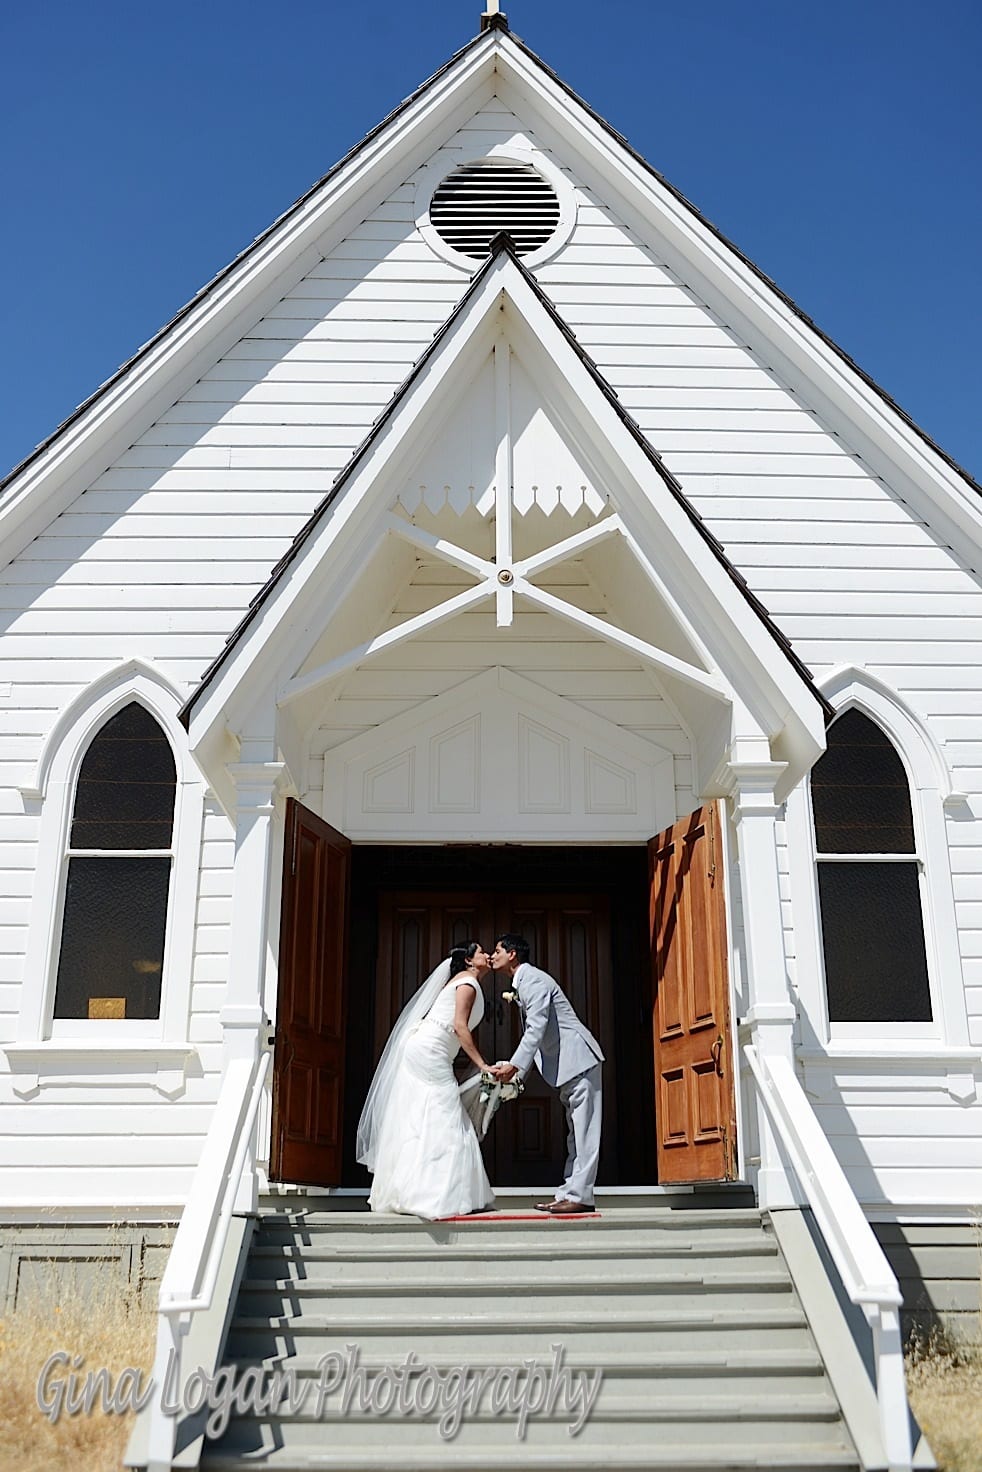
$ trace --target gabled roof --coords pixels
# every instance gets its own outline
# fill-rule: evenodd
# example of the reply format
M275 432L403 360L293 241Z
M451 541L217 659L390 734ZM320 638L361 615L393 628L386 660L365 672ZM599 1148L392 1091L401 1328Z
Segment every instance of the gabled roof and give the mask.
M7 561L38 533L237 338L321 253L314 245L342 238L352 211L425 158L485 87L503 91L561 135L585 174L600 177L621 214L642 236L657 234L686 265L688 282L733 326L747 329L747 341L766 343L771 364L790 383L807 382L810 407L829 418L849 423L856 450L952 545L975 564L982 541L982 489L785 294L547 66L497 17L402 103L211 282L0 483L0 557Z
M475 382L502 337L538 391L544 409L555 413L609 486L617 514L600 519L644 573L659 602L703 667L679 661L658 645L645 644L641 657L664 669L662 679L706 738L699 757L706 779L724 768L732 717L765 737L784 766L789 791L824 748L823 721L829 710L805 669L687 501L682 490L506 240L500 237L462 299L276 569L181 714L195 752L210 773L220 771L229 731L248 737L254 711L266 724L274 705L285 709L334 676L332 659L306 668L322 634L355 591L367 563L391 533L400 539L402 522L390 512L408 471L426 447L440 439L466 384ZM515 588L524 599L559 604L518 574ZM340 666L350 668L371 653L372 640L345 651ZM612 641L638 639L632 631L603 619ZM487 598L492 572L465 594L471 600ZM720 702L728 717L707 716L707 703ZM389 646L402 624L381 635ZM593 634L607 638L606 630L595 623Z
M387 428L418 377L424 372L455 324L466 312L500 257L506 257L593 380L603 396L754 613L830 719L835 712L813 682L812 674L729 559L723 548L686 497L681 486L597 367L516 253L508 235L499 235L493 242L490 256L476 273L465 294L427 348L317 508L307 520L261 590L254 596L246 613L179 713L180 722L189 728L191 716L295 560Z

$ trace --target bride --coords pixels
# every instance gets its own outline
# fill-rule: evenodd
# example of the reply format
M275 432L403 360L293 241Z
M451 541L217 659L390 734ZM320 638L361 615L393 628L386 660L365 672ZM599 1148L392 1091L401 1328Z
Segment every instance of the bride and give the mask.
M490 959L476 941L465 947L454 947L449 958L437 967L400 1015L382 1055L358 1125L356 1157L375 1175L368 1203L373 1211L412 1214L429 1219L465 1214L494 1205L494 1197L482 1161L477 1133L462 1104L452 1065L460 1047L481 1071L489 1069L471 1035L484 1013L484 995L479 981L490 969Z

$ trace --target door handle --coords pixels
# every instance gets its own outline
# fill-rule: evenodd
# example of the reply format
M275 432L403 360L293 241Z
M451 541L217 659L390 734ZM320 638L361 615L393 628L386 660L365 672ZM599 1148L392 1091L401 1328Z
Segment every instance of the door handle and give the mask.
M495 1013L496 1024L499 1026L503 1025L504 1013L502 1001L499 999L496 1004Z
M715 1068L716 1073L718 1077L723 1077L723 1071L721 1063L722 1052L724 1039L721 1032L712 1046L711 1053Z

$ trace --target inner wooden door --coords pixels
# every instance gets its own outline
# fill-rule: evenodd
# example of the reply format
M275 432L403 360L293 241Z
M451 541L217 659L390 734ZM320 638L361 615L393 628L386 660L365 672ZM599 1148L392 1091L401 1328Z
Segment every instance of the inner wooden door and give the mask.
M612 1146L614 1127L613 1029L610 897L595 892L538 894L389 891L380 893L374 1051L377 1059L399 1011L452 946L478 940L490 952L496 936L506 931L520 932L530 943L532 961L553 975L563 988L580 1018L599 1040L608 1058L604 1068L605 1109L604 1138ZM548 1186L562 1182L566 1156L566 1127L558 1092L545 1084L535 1069L527 1076L525 1093L500 1109L483 1148L490 1181L497 1186ZM476 1033L479 1048L489 1062L510 1058L521 1036L522 1024L517 1006L500 1000L508 982L493 973L485 981L485 1016Z

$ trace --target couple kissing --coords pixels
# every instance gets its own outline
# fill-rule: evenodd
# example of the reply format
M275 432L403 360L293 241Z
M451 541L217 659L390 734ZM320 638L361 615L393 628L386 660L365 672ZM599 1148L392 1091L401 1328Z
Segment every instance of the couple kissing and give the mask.
M481 1158L479 1136L453 1071L454 1059L461 1048L476 1068L503 1084L522 1079L534 1064L547 1084L559 1091L567 1121L567 1159L564 1180L552 1201L535 1202L536 1209L558 1216L593 1210L593 1194L599 1156L602 1114L601 1068L604 1056L597 1041L579 1019L555 978L530 963L528 943L518 934L500 935L490 956L477 941L455 949L425 981L398 1018L384 1050L365 1101L357 1133L357 1157L375 1176L368 1202L373 1211L411 1214L432 1220L492 1209L496 1201ZM524 1031L511 1060L487 1063L473 1036L486 1008L482 981L490 973L510 986L523 1015Z

